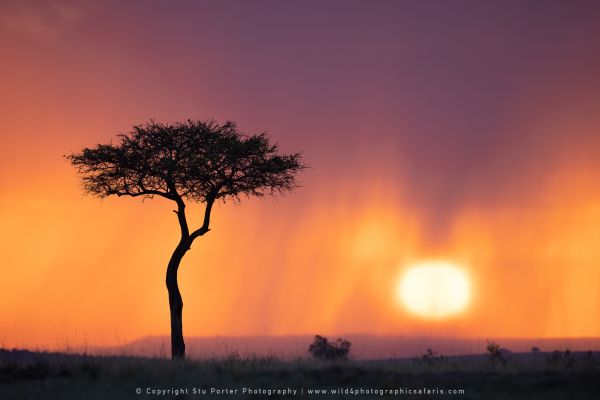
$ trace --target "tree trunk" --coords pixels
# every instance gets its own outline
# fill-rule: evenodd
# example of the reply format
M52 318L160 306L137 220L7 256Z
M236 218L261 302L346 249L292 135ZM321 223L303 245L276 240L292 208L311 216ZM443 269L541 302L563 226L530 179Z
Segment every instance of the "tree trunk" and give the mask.
M185 345L183 337L182 324L182 317L183 301L179 290L177 276L180 263L188 248L182 240L174 251L168 264L166 276L166 282L169 298L171 325L171 349L172 359L185 359Z

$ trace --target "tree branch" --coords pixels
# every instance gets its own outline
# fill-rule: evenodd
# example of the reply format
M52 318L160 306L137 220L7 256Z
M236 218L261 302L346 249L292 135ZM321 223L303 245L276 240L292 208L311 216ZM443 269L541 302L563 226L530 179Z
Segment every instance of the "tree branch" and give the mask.
M170 200L176 200L174 197L166 193L156 190L150 190L146 189L139 192L131 192L129 189L121 191L115 190L108 194L114 194L119 197L124 196L136 197L143 196L153 196L155 195L163 197Z
M190 245L194 239L207 233L211 229L209 228L211 211L216 197L212 195L206 199L206 204L203 222L203 225L192 233L190 236Z
M185 211L185 203L179 196L176 200L178 207L177 211L173 210L177 215L181 231L181 235L182 239L189 239L189 230L186 216Z

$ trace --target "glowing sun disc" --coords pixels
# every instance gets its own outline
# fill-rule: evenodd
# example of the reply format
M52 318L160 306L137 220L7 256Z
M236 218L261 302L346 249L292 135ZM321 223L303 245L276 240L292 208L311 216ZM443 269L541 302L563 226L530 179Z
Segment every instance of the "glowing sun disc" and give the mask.
M411 313L427 318L438 319L456 314L464 310L468 303L470 295L470 285L466 274L459 266L448 262L424 262L410 266L400 281L398 288L398 294L401 301Z

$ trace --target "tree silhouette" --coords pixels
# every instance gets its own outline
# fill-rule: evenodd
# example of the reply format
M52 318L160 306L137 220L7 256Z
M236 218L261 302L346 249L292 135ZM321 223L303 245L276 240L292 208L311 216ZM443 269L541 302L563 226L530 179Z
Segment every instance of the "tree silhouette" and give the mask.
M170 307L172 359L185 358L185 346L182 329L182 312L183 304L178 285L177 274L180 262L195 240L209 231L212 206L218 201L239 200L243 197L273 195L289 191L296 187L296 174L304 168L300 160L300 153L280 154L276 144L271 144L266 134L247 135L239 131L233 121L220 124L213 121L201 121L189 120L183 123L163 124L152 121L143 125L133 127L133 132L118 135L118 144L101 144L66 156L81 176L84 190L88 193L101 198L115 195L148 198L159 196L177 203L176 213L181 232L180 239L167 265L166 280ZM196 230L190 228L185 212L186 202L204 203L204 217Z

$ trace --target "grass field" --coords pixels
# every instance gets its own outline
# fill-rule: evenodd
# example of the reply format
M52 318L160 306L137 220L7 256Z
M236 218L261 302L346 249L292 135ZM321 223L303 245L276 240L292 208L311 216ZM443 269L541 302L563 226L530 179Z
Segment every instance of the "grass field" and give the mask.
M505 359L492 359L488 356L428 357L405 359L337 362L333 363L305 359L282 361L272 358L241 358L235 355L218 360L174 362L162 359L123 357L106 357L52 353L39 353L20 350L0 350L0 399L158 399L259 398L277 399L404 398L516 399L600 399L600 353L564 353L512 354ZM430 390L430 394L408 394L409 390ZM457 390L465 393L441 394L438 390ZM315 394L314 390L328 390L326 394Z

